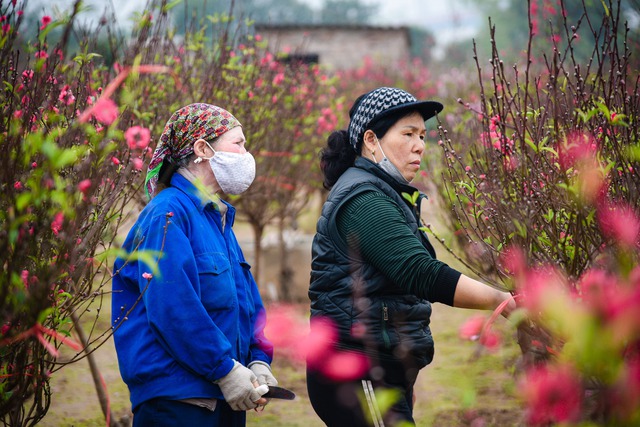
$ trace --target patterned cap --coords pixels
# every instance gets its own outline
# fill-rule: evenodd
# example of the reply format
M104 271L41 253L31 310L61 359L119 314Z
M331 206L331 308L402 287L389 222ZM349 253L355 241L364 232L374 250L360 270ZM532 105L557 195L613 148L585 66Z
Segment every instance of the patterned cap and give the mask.
M151 198L156 188L161 168L165 160L173 164L193 154L193 144L199 139L211 141L233 128L241 125L239 121L227 111L219 107L203 103L195 103L183 107L176 111L167 122L149 165L145 183L145 189L148 197Z
M406 110L408 112L414 110L420 113L423 117L425 121L437 114L443 109L443 105L438 102L430 101L419 101L413 96L407 92L398 88L380 87L364 95L352 113L350 123L348 128L349 140L354 150L357 150L358 142L362 139L365 132L373 121L392 113Z

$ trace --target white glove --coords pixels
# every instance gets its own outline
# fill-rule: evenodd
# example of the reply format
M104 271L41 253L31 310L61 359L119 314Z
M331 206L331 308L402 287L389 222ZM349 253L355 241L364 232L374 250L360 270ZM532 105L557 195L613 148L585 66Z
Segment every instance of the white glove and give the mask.
M256 375L249 369L245 367L238 362L234 360L234 366L228 374L215 382L220 388L226 401L234 411L246 411L257 407L258 406L255 402L261 398L261 394L256 389L253 383L257 380Z
M258 383L261 385L265 384L268 386L277 386L278 382L272 374L270 366L266 363L262 361L253 361L248 366L252 372L256 375Z

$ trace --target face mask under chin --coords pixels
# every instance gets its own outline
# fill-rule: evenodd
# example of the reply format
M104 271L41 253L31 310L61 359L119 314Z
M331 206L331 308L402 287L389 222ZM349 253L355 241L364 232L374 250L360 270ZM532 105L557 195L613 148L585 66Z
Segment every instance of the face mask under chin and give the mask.
M398 168L389 160L382 149L381 145L378 139L376 139L377 144L383 156L383 159L375 164L379 167L393 178L398 182L404 184L408 184L412 181L407 180L402 174Z

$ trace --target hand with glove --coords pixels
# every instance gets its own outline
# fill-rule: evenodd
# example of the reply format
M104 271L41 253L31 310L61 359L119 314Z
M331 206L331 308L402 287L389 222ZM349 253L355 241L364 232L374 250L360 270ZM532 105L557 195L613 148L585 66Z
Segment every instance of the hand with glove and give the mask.
M256 388L258 385L257 378L253 371L245 367L238 362L234 360L234 366L228 374L215 382L220 388L226 401L234 411L245 411L256 408L257 406L267 404L267 399L260 397L263 395Z
M259 384L260 385L266 384L268 386L277 386L278 382L272 374L271 368L266 362L260 361L254 361L249 364L248 367L256 376Z

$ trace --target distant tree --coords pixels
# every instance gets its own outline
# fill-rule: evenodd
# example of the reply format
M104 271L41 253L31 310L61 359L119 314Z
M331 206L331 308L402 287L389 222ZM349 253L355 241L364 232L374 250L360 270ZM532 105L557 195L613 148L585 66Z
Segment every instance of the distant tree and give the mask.
M523 56L529 37L527 18L530 14L533 32L538 35L532 47L535 53L552 51L554 42L564 38L563 34L553 34L550 29L563 27L565 18L569 28L576 27L576 34L580 38L579 43L574 43L574 54L579 61L587 60L592 52L592 47L599 35L596 31L607 14L619 14L620 22L636 20L635 27L631 27L628 42L633 46L638 46L640 39L640 33L637 22L638 21L640 0L624 0L620 2L620 8L613 7L609 0L589 0L579 1L553 0L467 0L488 16L496 27L495 42L502 47L502 57L507 60L517 59ZM481 56L486 56L490 38L488 25L485 25L479 37L478 47ZM589 10L589 20L584 17L584 9Z
M419 58L425 63L429 63L431 61L433 54L433 49L436 43L435 37L431 31L423 28L414 26L409 29L411 48L411 56Z

